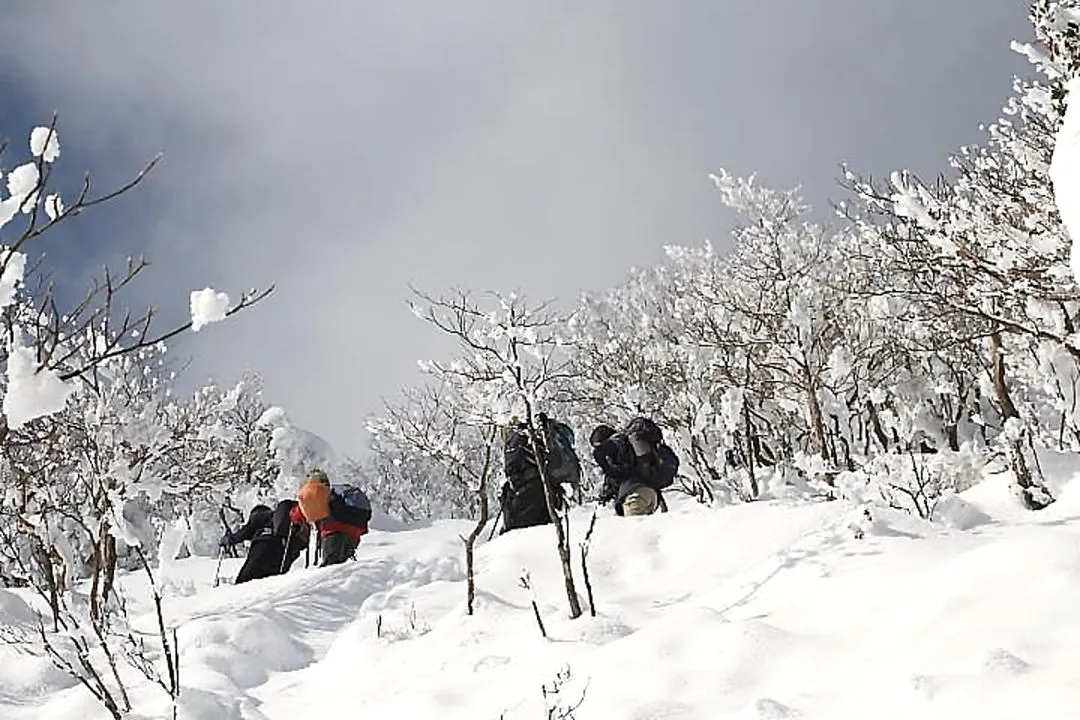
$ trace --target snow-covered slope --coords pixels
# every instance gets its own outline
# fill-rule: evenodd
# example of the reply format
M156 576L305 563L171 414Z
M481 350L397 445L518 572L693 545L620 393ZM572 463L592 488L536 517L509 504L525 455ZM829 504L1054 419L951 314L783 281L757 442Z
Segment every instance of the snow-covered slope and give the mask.
M1080 488L1062 484L1059 502L1037 515L1013 508L1002 478L986 481L951 506L949 516L962 531L878 509L871 520L844 502L770 501L718 510L676 500L670 513L647 518L601 517L589 559L599 615L569 621L550 527L515 532L483 545L478 554L478 612L466 617L459 535L469 524L441 521L423 529L369 534L353 563L329 569L296 569L286 577L212 590L213 560L184 560L165 570L169 613L178 622L188 718L352 717L397 718L546 718L542 687L568 666L571 676L560 695L565 706L585 698L572 718L762 719L1075 718L1080 701ZM20 660L0 665L0 717L102 717L92 698L43 664ZM528 569L549 637L543 640L519 578ZM0 610L14 623L23 611L13 593L0 593ZM575 543L588 518L577 514L573 519Z

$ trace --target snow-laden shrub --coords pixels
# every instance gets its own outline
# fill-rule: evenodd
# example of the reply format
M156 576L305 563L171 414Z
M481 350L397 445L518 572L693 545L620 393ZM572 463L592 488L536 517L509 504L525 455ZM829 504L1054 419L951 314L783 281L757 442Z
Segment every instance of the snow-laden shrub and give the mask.
M863 504L883 503L893 508L917 515L924 519L932 519L937 504L941 498L963 492L981 481L987 460L985 455L970 445L963 445L959 451L913 452L876 455L857 471L846 471L838 474L835 485L841 497Z

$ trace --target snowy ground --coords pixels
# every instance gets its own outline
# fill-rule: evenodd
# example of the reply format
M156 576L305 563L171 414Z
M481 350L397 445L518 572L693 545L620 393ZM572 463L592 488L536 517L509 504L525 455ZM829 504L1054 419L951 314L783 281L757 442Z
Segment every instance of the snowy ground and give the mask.
M1080 486L1061 482L1059 503L1036 515L1014 508L999 476L964 495L973 506L951 514L962 530L878 510L861 540L854 535L862 513L841 502L772 501L715 510L676 500L669 514L630 519L602 516L589 560L599 615L569 621L550 527L517 532L484 544L478 553L478 613L466 617L459 535L468 523L446 522L415 530L373 533L365 538L356 562L330 569L297 569L286 577L212 589L214 560L182 560L166 570L168 615L179 624L186 717L203 719L333 717L421 718L487 720L547 717L541 689L565 666L572 672L563 703L584 699L573 718L588 719L829 720L1075 718L1080 704ZM0 718L104 717L87 693L41 662L0 650ZM519 578L524 567L530 571L549 637L542 639ZM0 593L0 610L10 624L26 613L12 593ZM575 539L584 529L586 516L573 517ZM1059 458L1062 479L1072 460ZM241 561L225 562L231 576Z

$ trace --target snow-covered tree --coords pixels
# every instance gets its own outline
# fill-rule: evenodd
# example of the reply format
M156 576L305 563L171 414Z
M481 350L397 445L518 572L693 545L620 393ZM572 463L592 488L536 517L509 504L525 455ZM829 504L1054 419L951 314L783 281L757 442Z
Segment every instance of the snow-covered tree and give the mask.
M428 372L455 388L467 402L472 414L485 417L493 425L505 426L515 414L523 419L535 457L542 458L546 452L538 414L563 399L575 373L563 349L564 341L560 334L567 321L546 302L532 307L518 294L502 295L491 293L489 308L466 292L456 292L437 298L417 292L418 301L411 306L417 316L458 341L460 355L452 361L423 363ZM569 517L564 507L559 507L553 500L545 462L538 462L545 500L555 533L571 617L578 618L582 612L573 577L569 543Z
M1023 500L1033 509L1053 501L1042 480L1034 449L1052 444L1078 450L1076 406L1080 345L1076 339L1080 289L1069 270L1069 239L1054 201L1052 173L1056 133L1060 125L1066 81L1076 73L1077 4L1039 0L1031 5L1037 43L1015 46L1038 66L1050 84L1018 79L1004 109L1004 117L989 126L985 144L963 148L951 158L953 176L928 186L908 173L893 172L887 186L849 176L849 186L858 194L880 240L882 261L893 279L895 296L902 298L913 321L935 345L953 347L966 345L980 367L978 413L998 430L991 438L1007 455Z
M410 443L401 441L395 434L378 432L377 425L387 421L384 417L375 416L368 419L368 425L377 427L369 439L366 456L362 461L350 460L345 461L357 465L357 471L366 477L365 485L370 498L389 515L407 523L435 517L461 518L473 516L473 497L460 492L460 488L446 481L446 471L436 460L420 452Z
M370 448L379 478L371 484L373 496L378 497L383 507L397 507L402 520L415 519L427 516L476 519L480 516L482 502L492 503L495 498L493 477L483 475L489 446L488 435L495 435L499 427L497 421L468 404L449 383L435 379L431 384L402 391L397 401L387 403L382 414L369 419L367 425L371 438ZM499 471L496 462L489 470L492 474ZM481 495L479 486L481 480L485 487Z
M29 137L30 158L2 172L6 194L0 191L0 325L5 341L0 349L6 372L0 384L0 471L5 482L0 518L6 577L15 577L38 591L54 613L51 633L42 619L36 647L83 684L116 719L132 708L118 666L125 661L140 672L150 672L154 664L144 653L124 654L115 643L126 619L114 581L121 544L133 549L147 573L155 535L143 504L156 502L174 479L172 452L179 441L162 421L167 398L161 366L166 341L189 330L198 331L256 303L271 291L245 293L234 304L226 294L207 289L191 293L191 319L171 328L157 329L153 306L135 314L123 306L124 289L148 266L142 260L129 260L120 272L107 268L81 299L66 304L50 284L42 261L29 262L43 235L86 212L125 194L142 180L154 161L118 190L93 196L88 175L79 190L65 198L54 188L54 168L61 149L54 124L33 129ZM91 585L85 596L74 593L71 581L88 573ZM171 664L174 658L162 623L161 651ZM162 685L175 698L178 684Z
M283 496L293 495L313 468L320 468L332 474L339 463L338 455L326 439L311 431L296 425L281 406L270 406L256 421L257 428L270 433L269 451L271 464L276 472L272 487L274 495Z
M256 373L245 374L231 389L208 383L190 396L163 404L163 420L171 436L177 440L170 449L170 481L169 506L156 509L166 519L184 518L188 527L187 546L194 551L207 551L216 545L218 517L222 508L243 516L241 508L261 502L274 493L277 471L271 448L272 429L261 421L269 408L262 396L262 380Z
M467 613L473 615L475 596L474 551L476 542L489 520L494 482L501 461L499 423L474 403L473 382L462 385L460 375L443 377L442 382L405 392L399 405L387 405L385 417L371 420L367 426L383 448L398 447L405 457L415 456L432 461L437 469L427 484L437 490L435 499L444 498L450 508L469 506L468 516L476 521L471 533L463 536L467 582Z
M958 150L949 160L949 174L927 184L909 172L895 171L882 183L847 172L843 184L855 199L839 205L841 221L833 228L814 223L797 191L776 191L720 171L713 179L724 203L737 212L731 253L718 253L711 247L668 246L663 264L632 271L626 281L607 291L588 294L552 340L568 364L543 401L581 428L642 413L656 418L694 476L691 491L705 497L716 490L748 501L787 483L819 478L845 494L860 484L887 503L929 516L936 496L965 487L980 462L1007 462L1021 500L1034 509L1053 501L1039 473L1038 449L1080 450L1080 289L1068 269L1068 237L1054 200L1054 185L1069 182L1062 139L1080 135L1066 117L1070 86L1080 69L1080 4L1075 0L1036 0L1031 7L1036 43L1016 46L1044 73L1044 81L1017 80L1000 119L988 126L985 142ZM508 415L514 403L538 402L512 349L533 345L529 330L512 320L506 306L488 313L465 292L445 300L428 299L422 316L461 341L462 355L456 362L431 369L473 385L485 413ZM380 456L386 475L416 487L423 463L387 442Z

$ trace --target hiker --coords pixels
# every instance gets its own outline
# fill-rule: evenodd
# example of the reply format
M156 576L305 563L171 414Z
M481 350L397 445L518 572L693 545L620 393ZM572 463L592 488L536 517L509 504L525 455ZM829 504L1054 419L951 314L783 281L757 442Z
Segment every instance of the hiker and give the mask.
M308 549L311 527L304 519L302 515L295 521L291 514L293 508L298 506L298 501L290 499L284 499L274 508L272 527L275 535L283 540L284 548L284 560L281 566L281 573L288 572L301 553Z
M295 555L292 546L288 549L292 559L286 558L285 538L275 521L278 514L268 506L260 504L252 508L246 523L234 533L226 532L219 542L219 547L226 548L250 540L250 546L244 563L235 580L234 585L279 574L286 571L306 545L307 532L291 526L284 529L284 533L293 533L297 538L290 544L297 548ZM302 545L300 539L301 533L303 537ZM283 564L283 557L288 561Z
M593 448L594 459L604 475L604 482L598 500L602 504L615 500L615 513L620 516L650 515L663 505L662 490L672 484L679 467L678 457L663 441L662 434L658 426L647 418L639 417L633 419L622 433L605 424L598 425L590 435L590 443Z
M565 423L549 418L544 412L538 412L537 417L543 432L542 436L548 451L548 463L547 468L550 479L556 486L568 485L574 490L578 503L582 500L581 492L582 468L575 449L575 437L573 429Z
M527 424L512 417L504 444L504 473L506 480L500 493L500 504L503 517L503 525L500 534L517 529L547 524L553 521L545 499L540 469L530 438ZM563 483L580 488L581 471L580 462L573 448L573 431L568 425L551 419L543 413L537 413L537 419L542 433L540 453L544 463L553 510L557 513L565 506L566 501Z
M309 473L307 481L300 488L297 495L298 503L290 512L290 517L294 522L305 519L313 524L318 532L319 549L322 556L321 567L343 563L353 557L362 535L367 534L371 513L370 501L359 488L350 484L331 485L329 478L325 471L316 468Z

